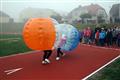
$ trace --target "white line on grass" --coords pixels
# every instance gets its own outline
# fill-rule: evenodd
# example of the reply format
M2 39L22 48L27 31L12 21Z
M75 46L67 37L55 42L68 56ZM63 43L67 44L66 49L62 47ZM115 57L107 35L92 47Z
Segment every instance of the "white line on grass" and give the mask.
M40 52L38 51L30 51L28 52L27 52L16 54L11 55L7 56L0 57L0 59L11 57L21 55L29 54L35 52Z
M4 41L13 40L20 40L22 38L6 38L4 39L0 39L0 41Z

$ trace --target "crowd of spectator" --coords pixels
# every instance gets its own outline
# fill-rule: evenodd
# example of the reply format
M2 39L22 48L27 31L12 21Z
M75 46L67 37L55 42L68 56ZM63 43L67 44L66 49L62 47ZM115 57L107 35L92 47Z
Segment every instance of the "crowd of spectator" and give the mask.
M98 46L102 46L113 47L120 47L120 26L116 27L108 28L102 28L98 27L93 30L89 27L86 28L82 31L80 31L80 37L81 35L80 39L80 43L81 42L85 44L94 44Z

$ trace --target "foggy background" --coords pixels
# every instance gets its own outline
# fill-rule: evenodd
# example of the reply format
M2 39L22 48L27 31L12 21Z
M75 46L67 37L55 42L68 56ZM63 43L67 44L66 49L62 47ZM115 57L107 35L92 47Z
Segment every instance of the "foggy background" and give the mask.
M120 3L120 0L83 0L85 1L81 0L59 0L61 1L57 0L1 0L0 3L1 6L0 11L2 11L9 15L10 17L14 19L15 23L17 21L19 21L19 17L21 12L26 8L34 8L47 9L51 9L58 13L62 16L65 16L75 8L77 8L79 5L84 6L92 4L97 4L104 8L106 11L107 15L109 15L109 12L113 4L115 4Z

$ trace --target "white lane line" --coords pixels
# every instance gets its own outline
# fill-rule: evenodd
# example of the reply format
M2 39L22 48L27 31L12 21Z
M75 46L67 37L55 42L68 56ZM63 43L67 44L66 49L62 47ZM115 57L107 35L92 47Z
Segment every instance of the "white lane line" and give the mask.
M0 57L0 59L11 57L22 55L31 54L37 52L41 52L37 50L35 51L30 51L22 53L14 54L6 56Z
M119 55L113 59L101 67L90 74L81 80L86 80L93 75L108 65L117 59L120 58L120 55Z
M115 50L120 51L120 49L112 48L101 47L95 46L91 46L95 48L107 49Z
M103 49L113 50L120 51L119 47L118 49L116 48L110 48L97 46L84 44L79 44L82 45L91 47Z
M20 70L24 68L15 68L17 69L13 69L4 71L7 75L11 74Z
M22 38L7 38L3 39L0 39L0 41L12 40L20 40Z

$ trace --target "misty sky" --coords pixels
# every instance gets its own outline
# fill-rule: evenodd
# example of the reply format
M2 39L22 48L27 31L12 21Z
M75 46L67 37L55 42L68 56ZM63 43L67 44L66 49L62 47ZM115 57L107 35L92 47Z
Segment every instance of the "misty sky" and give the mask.
M47 8L52 9L57 12L60 13L64 13L62 12L67 13L68 13L74 9L75 8L79 6L79 5L83 6L88 5L92 3L94 4L98 4L103 7L106 11L108 13L113 4L120 3L120 0L0 0L0 10L6 13L13 18L15 18L17 20L18 17L19 19L19 13L25 8L31 7L36 8Z

